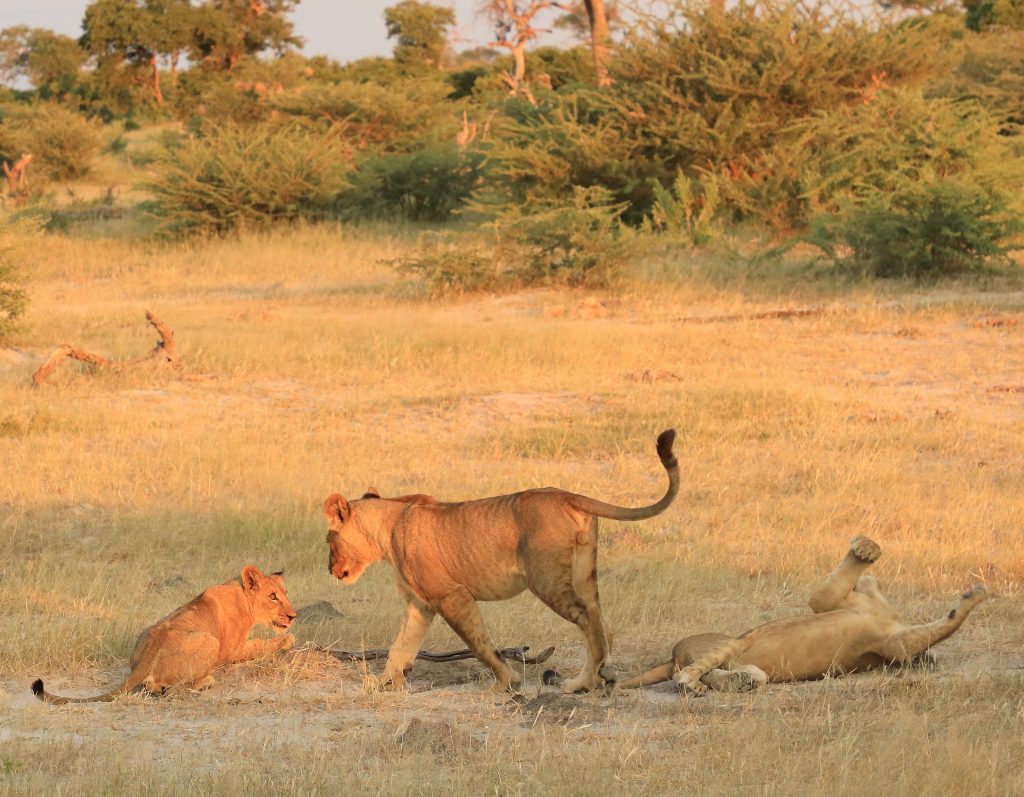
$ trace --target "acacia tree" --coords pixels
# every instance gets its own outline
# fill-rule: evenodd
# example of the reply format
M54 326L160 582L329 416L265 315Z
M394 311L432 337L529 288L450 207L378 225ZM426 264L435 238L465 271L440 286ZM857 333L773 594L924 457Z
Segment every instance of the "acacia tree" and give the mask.
M192 46L192 59L230 73L243 57L252 56L269 50L281 55L294 47L301 47L302 39L294 34L294 27L287 15L299 4L300 0L210 0L196 9Z
M396 39L394 54L395 61L401 66L415 70L425 68L441 69L448 44L448 29L455 24L455 15L451 9L416 0L404 0L396 5L385 9L384 14L388 37Z
M109 88L116 86L126 77L131 82L141 81L146 82L153 97L158 104L162 104L163 98L159 80L158 43L163 36L158 22L146 7L133 0L95 0L87 7L83 21L83 35L80 40L81 46L96 59L96 73Z
M12 83L21 78L26 79L36 89L76 76L86 60L86 55L75 39L46 29L15 26L0 31L0 74L7 81Z
M177 68L181 53L191 45L196 19L196 14L190 0L144 0L146 13L150 16L154 34L153 43L154 52L167 58L170 65L172 85L177 86ZM158 81L159 75L155 72L153 77Z
M485 0L480 6L481 11L494 20L496 36L494 41L490 42L491 47L503 47L509 49L513 57L513 70L507 72L502 76L509 89L511 95L522 93L531 103L537 104L525 79L526 75L525 50L527 44L541 33L550 32L546 29L534 27L534 19L543 12L555 9L566 11L571 9L569 3L555 0Z

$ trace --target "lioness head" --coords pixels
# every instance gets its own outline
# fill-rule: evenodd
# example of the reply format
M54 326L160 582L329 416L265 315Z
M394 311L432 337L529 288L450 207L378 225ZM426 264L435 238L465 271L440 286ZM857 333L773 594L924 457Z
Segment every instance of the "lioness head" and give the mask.
M366 548L366 538L362 533L356 532L351 528L352 510L346 499L341 494L332 494L325 503L324 511L328 521L328 530L326 540L330 547L329 562L329 573L346 584L354 584L366 568L374 559Z
M271 627L278 633L282 633L289 628L296 616L296 612L288 597L281 572L264 575L256 566L248 565L241 571L241 583L243 591L249 600L255 623Z

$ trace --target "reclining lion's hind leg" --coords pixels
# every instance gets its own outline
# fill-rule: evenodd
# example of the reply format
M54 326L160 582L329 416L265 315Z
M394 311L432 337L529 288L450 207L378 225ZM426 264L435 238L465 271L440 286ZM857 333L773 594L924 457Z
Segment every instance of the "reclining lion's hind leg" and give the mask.
M974 608L989 597L988 588L982 584L976 584L973 588L962 595L957 607L951 610L947 616L934 622L910 627L890 637L873 650L881 656L891 661L906 664L922 654L929 648L947 638L955 632Z
M689 694L701 695L707 691L707 685L701 679L714 669L721 668L746 648L746 642L743 638L726 638L708 646L699 655L695 656L689 664L685 664L686 658L682 658L679 654L680 642L673 654L677 668L672 680Z
M808 602L813 612L819 613L838 609L856 585L859 578L881 555L881 549L875 542L859 534L851 540L849 551L834 571L825 578L812 592Z

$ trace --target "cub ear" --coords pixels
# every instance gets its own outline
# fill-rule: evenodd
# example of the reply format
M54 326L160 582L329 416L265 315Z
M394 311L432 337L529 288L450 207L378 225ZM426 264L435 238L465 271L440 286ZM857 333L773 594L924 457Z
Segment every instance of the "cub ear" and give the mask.
M381 494L378 488L372 486L367 488L366 492L363 494L362 499L381 498Z
M324 505L324 512L329 521L338 520L343 523L347 521L351 513L350 507L348 501L340 494L336 493L329 496Z
M241 572L241 580L243 589L251 591L258 591L264 577L263 573L256 567L251 565L246 565Z

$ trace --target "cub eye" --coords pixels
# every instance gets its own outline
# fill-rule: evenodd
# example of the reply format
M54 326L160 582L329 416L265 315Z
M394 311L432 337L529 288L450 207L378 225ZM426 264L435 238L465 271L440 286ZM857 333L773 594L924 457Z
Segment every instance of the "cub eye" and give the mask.
M277 593L271 593L270 597L269 595L271 601L277 602L279 600L276 594Z

